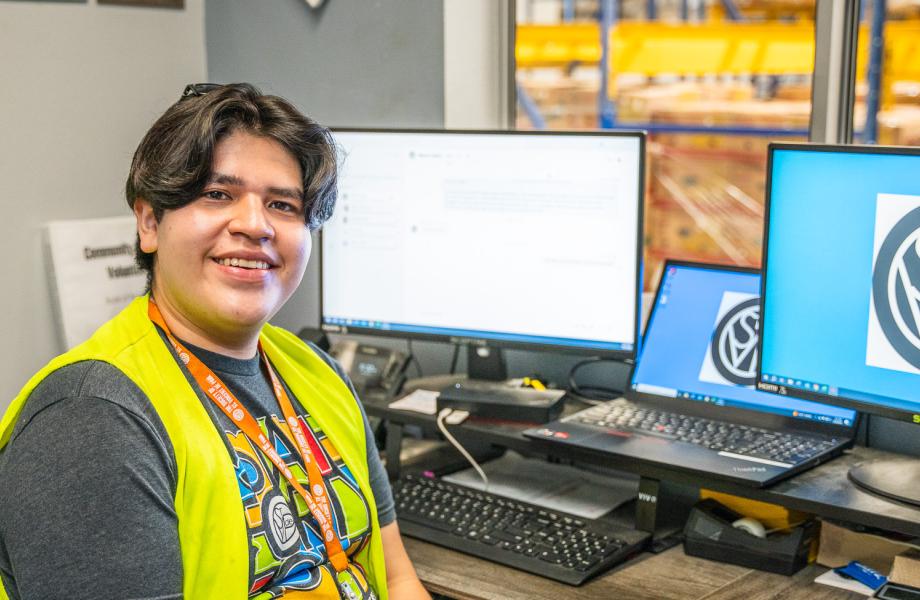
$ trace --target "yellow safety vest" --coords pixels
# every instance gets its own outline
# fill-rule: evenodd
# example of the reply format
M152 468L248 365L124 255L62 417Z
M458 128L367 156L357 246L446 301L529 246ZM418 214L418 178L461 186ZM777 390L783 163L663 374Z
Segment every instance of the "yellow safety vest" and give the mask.
M0 420L0 451L8 444L17 420L31 392L47 375L66 365L85 360L102 360L118 368L147 395L170 437L177 464L178 482L174 498L183 566L183 591L185 599L247 599L249 586L249 543L243 505L230 456L219 432L167 346L147 316L147 296L136 298L127 308L96 331L89 340L53 360L30 379ZM294 334L267 324L260 334L262 345L281 378L332 442L354 476L368 504L372 527L370 543L352 558L364 567L380 600L387 600L386 575L376 505L369 482L364 425L358 405L347 386L329 365ZM9 598L0 584L0 600Z

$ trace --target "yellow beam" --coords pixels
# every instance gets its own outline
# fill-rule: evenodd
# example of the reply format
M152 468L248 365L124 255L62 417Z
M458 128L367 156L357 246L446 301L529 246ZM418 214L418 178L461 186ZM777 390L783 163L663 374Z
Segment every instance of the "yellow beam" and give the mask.
M814 27L810 22L787 23L737 23L673 24L653 22L622 22L611 28L611 73L655 75L754 74L779 75L813 73ZM573 63L597 64L601 57L599 27L593 22L553 26L521 25L517 27L516 55L518 67L561 66ZM885 80L920 80L920 21L893 21L886 24L885 40L886 44ZM868 27L860 28L857 77L863 79L868 53Z
M737 26L713 25L694 26L641 23L623 23L612 30L611 71L615 73L638 73L652 76L665 73L700 75L713 73L730 74L785 74L810 72L813 59L813 39L810 43L805 31L813 36L813 29L795 24L778 26L748 25Z
M890 72L894 80L920 80L920 26L916 21L886 22L885 31L885 72ZM863 55L867 54L864 50Z
M590 23L579 23L556 26L532 25L518 25L516 29L516 44L515 53L518 66L523 68L539 66L563 66L574 61L590 64L598 64L601 58L600 35L598 25Z

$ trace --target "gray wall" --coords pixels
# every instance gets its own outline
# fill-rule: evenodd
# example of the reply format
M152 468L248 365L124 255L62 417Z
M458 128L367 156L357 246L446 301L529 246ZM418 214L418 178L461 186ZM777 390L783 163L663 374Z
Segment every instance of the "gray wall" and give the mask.
M50 220L130 215L123 198L123 185L134 149L149 125L177 97L186 83L205 78L203 0L186 0L185 10L145 9L57 3L0 2L0 179L3 183L0 253L4 258L4 289L0 299L0 329L4 347L0 368L0 412L5 408L29 377L50 358L62 351L57 338L42 247L42 225Z
M207 0L205 19L209 79L216 82L247 81L292 100L305 113L330 126L373 126L442 127L444 122L443 63L443 2L428 0L330 0L318 10L311 10L303 0L274 0L270 2L253 2L249 0Z

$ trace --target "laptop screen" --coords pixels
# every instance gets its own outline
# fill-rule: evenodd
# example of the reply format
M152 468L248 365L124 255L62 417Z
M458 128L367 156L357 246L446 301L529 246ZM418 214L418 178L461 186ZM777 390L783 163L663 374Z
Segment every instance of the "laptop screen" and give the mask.
M643 393L773 413L789 417L848 426L854 423L856 412L823 404L757 391L754 387L756 380L760 274L705 266L669 264L664 273L637 360L631 383L632 390Z

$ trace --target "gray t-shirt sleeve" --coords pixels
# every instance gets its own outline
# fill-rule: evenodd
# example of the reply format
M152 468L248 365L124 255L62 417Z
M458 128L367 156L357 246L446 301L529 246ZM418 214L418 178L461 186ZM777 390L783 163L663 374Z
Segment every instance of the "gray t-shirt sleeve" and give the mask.
M49 376L32 393L0 461L0 576L11 598L125 598L170 599L182 597L182 564L174 502L177 477L175 458L165 430L143 393L122 373L107 363L88 361L64 367Z
M375 438L364 408L350 379L337 361L312 343L306 343L343 379L358 403L364 423L366 436L366 450L370 484L377 507L378 520L381 527L390 524L396 520L395 504L390 483L376 447Z
M379 525L382 527L396 521L395 504L389 480L377 449L373 432L362 404L358 402L364 422L367 444L367 456L369 472L370 485L375 498L377 509ZM350 388L352 382L348 381Z

